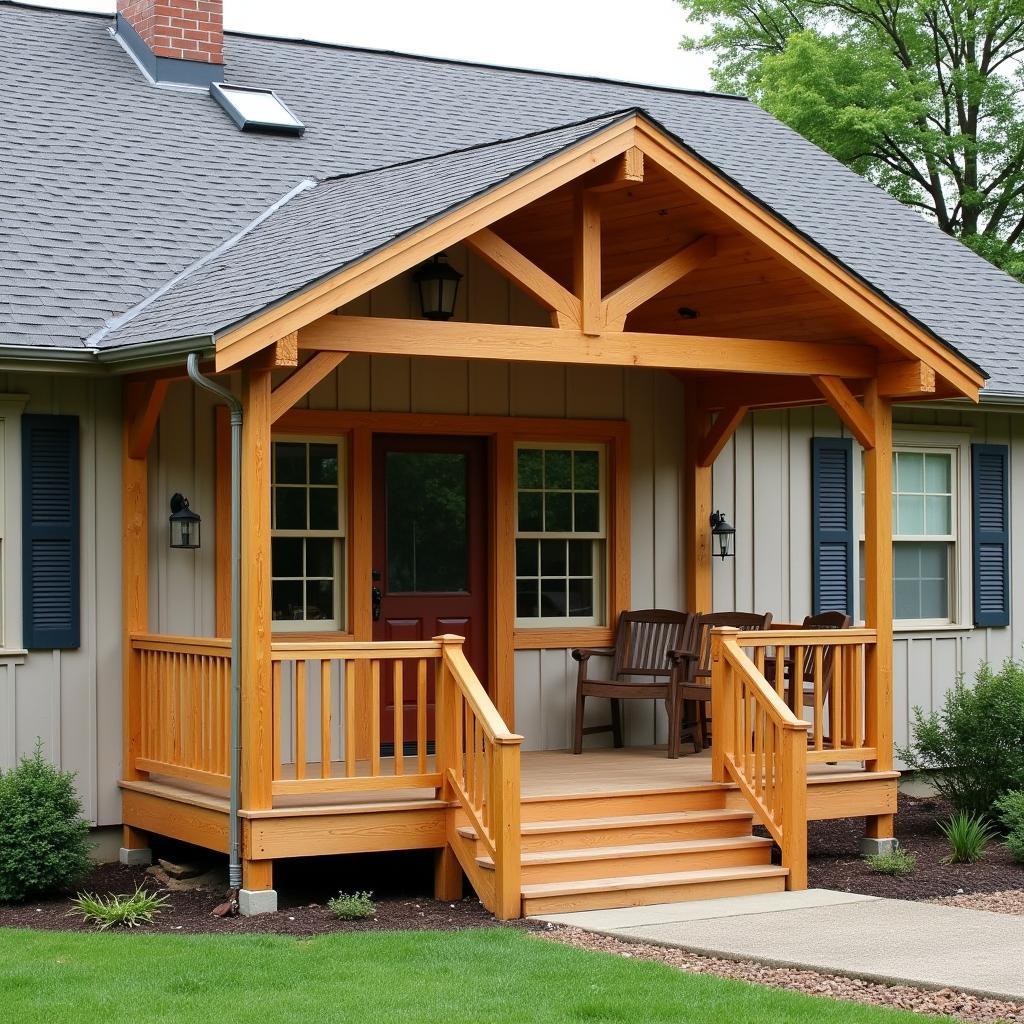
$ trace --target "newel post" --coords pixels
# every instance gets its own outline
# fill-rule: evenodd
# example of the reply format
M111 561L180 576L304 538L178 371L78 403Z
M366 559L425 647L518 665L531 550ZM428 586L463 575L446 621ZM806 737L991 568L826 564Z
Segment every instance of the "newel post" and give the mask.
M455 694L456 689L449 665L448 652L453 648L461 650L464 638L447 634L431 638L440 646L435 678L435 767L440 776L438 795L441 800L455 801L455 795L449 773L456 766L458 756L455 749L458 734L456 717L458 710ZM436 899L450 901L461 899L464 885L463 873L451 841L455 828L454 809L447 812L445 844L436 852L434 871L434 891Z
M494 801L492 827L495 850L495 916L502 921L521 917L521 847L520 756L521 736L500 737L495 741L490 789Z
M716 782L727 782L725 761L728 750L727 744L731 744L735 729L735 695L732 683L732 670L725 655L724 645L739 635L739 630L733 627L714 627L711 633L711 657L712 733L712 780Z
M780 782L782 789L780 804L782 819L782 866L788 869L787 890L802 890L807 888L807 726L790 726L783 729L782 737L783 747L780 765Z

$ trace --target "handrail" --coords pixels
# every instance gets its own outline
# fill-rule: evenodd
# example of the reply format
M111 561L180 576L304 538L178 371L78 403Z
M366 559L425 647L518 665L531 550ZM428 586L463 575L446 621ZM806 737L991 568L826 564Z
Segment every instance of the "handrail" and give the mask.
M462 649L463 638L454 636L437 637L443 647L441 680L438 695L438 759L448 791L457 801L494 864L493 891L483 884L476 860L474 847L465 847L450 833L450 844L466 874L473 880L485 905L500 919L518 918L521 912L520 749L523 737L509 730L472 669Z
M712 754L712 774L716 782L733 781L740 788L782 851L782 865L788 869L787 886L792 889L807 888L807 811L806 806L807 732L811 724L796 717L769 682L757 664L747 656L740 645L747 646L749 635L730 628L717 628L712 631L712 703L715 719Z

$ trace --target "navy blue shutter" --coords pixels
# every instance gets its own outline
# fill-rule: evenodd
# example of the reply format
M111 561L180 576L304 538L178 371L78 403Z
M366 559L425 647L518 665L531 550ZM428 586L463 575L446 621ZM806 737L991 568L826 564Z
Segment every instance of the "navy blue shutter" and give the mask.
M23 562L23 644L28 649L77 648L80 644L80 600L79 431L78 418L73 416L25 415L22 419Z
M814 614L830 611L841 611L853 615L854 562L855 542L853 526L853 477L852 472L853 446L851 438L812 438L812 598Z
M973 596L975 625L987 627L1008 626L1010 617L1009 568L1008 446L974 443L971 447L972 468Z

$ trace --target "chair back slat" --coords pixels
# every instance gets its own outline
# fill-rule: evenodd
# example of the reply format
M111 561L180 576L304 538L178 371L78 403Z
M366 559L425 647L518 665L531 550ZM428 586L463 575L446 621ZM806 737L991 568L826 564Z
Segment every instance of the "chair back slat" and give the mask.
M656 609L625 612L620 616L615 644L615 658L611 678L619 682L629 682L629 677L658 678L668 678L671 672L667 659L668 651L685 647L689 638L688 632L695 617L688 613Z
M810 630L835 629L849 629L853 621L849 615L841 611L829 611L814 615L806 616L800 628ZM828 645L822 648L823 670L823 679L826 689L830 686L832 677L834 645ZM806 659L803 678L805 682L814 682L815 667L813 659Z

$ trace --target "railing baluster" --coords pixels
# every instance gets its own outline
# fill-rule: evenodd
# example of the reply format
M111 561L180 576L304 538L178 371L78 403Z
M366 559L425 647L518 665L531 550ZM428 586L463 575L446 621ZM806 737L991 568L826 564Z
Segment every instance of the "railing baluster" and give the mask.
M371 662L370 681L370 713L371 721L370 774L375 777L380 775L380 770L381 692L381 665L380 660L374 658Z
M823 662L823 650L822 646L815 646L814 653L814 740L815 749L820 750L824 749L824 720L823 705L824 697Z
M404 774L404 682L403 663L400 659L393 662L393 718L394 746L394 772L395 776Z
M852 705L852 712L853 728L851 732L851 739L855 747L865 746L863 721L864 709L863 705L864 683L864 647L859 644L851 648L853 666L851 674L853 696Z
M830 730L832 741L832 747L837 750L842 748L844 739L844 691L845 681L843 648L837 647L832 650L832 677L830 683Z
M417 693L416 708L417 730L417 764L418 772L424 775L427 771L427 660L420 658L417 664Z
M357 773L356 744L356 677L355 662L351 660L345 660L340 663L344 689L344 719L345 773L347 778L355 778Z
M272 662L273 740L273 766L272 779L282 779L283 773L282 732L283 725L282 686L282 663L276 660Z
M332 773L331 740L331 661L325 657L320 662L320 708L321 730L321 778L329 778Z

